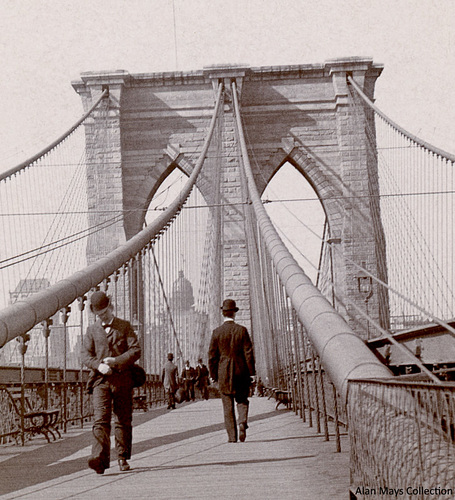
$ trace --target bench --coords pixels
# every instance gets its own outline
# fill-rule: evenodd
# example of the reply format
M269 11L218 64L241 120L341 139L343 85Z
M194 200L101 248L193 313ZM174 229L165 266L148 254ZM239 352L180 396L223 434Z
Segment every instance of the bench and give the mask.
M57 425L60 413L60 409L37 409L33 408L28 396L24 394L24 400L25 406L23 414L24 424L24 429L19 423L20 433L29 433L30 435L39 434L43 435L50 444L51 441L50 436L54 440L62 437ZM21 423L22 415L21 409L22 407L22 396L20 387L11 387L6 389L10 399L13 408L18 418Z
M264 394L269 400L270 398L275 396L275 392L277 389L272 387L264 386Z
M274 397L276 401L276 405L275 409L278 410L279 405L285 405L288 410L290 406L292 401L292 396L290 391L282 390L274 388L272 388L268 391L269 395L268 400L272 397Z
M134 395L133 398L133 409L135 410L139 410L148 411L148 407L147 396L145 395Z

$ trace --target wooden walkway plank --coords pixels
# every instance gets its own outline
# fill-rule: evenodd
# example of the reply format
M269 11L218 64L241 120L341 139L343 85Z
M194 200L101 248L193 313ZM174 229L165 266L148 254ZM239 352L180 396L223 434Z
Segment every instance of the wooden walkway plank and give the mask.
M245 443L227 443L227 436L223 423L221 401L216 399L185 404L172 411L161 409L135 414L134 421L133 456L130 462L132 471L120 473L113 452L111 466L101 477L87 468L87 458L90 452L91 428L69 431L61 441L18 447L0 447L0 465L2 472L0 487L0 498L5 499L110 499L211 499L262 500L273 499L324 500L349 498L349 457L347 437L342 436L342 453L336 453L334 438L327 442L292 412L285 409L276 410L274 402L263 398L253 397L250 401L250 425Z

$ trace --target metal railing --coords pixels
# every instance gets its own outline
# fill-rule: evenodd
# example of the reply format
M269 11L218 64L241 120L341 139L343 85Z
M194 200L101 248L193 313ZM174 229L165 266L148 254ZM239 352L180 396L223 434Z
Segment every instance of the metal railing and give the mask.
M348 393L348 408L349 430L351 445L351 491L358 498L383 498L393 490L399 498L426 499L454 498L455 488L455 384L449 383L442 384L386 381L356 380L349 382Z
M0 444L22 444L31 439L34 434L29 432L23 417L26 412L53 409L59 409L59 416L56 424L60 431L66 432L72 427L83 428L85 423L89 422L93 415L93 410L91 400L85 389L85 381L75 382L54 382L47 384L43 382L27 383L23 384L15 383L0 385ZM140 388L135 389L134 394L135 399L145 396L145 400L141 405L141 409L150 408L164 404L165 399L163 387L157 375L148 375L146 383ZM17 412L11 400L17 396Z

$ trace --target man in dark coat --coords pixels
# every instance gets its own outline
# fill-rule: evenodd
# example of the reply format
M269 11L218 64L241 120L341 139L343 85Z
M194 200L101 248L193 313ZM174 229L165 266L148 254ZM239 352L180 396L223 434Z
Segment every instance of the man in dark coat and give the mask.
M82 360L85 365L92 370L89 379L88 388L92 395L94 413L92 454L88 462L89 467L99 474L103 474L110 465L110 448L111 416L112 408L115 416L114 424L115 442L120 471L128 471L130 467L127 461L131 457L132 439L133 383L130 367L141 356L141 351L137 337L130 323L114 316L112 307L109 297L103 292L97 291L92 294L90 304L91 309L98 317L97 321L88 327L83 343L82 352Z
M206 400L210 399L209 398L208 383L209 374L208 369L201 358L198 359L198 364L196 368L196 385L201 393L201 397Z
M237 436L241 442L245 441L248 424L248 412L249 404L248 397L251 383L255 376L255 363L252 343L246 328L235 322L235 315L238 309L234 300L226 299L221 307L224 318L224 323L213 331L208 355L210 376L218 384L223 406L225 426L228 434L228 442L237 442ZM234 400L237 404L239 427L239 433L237 430Z
M190 398L193 402L195 399L194 385L195 383L195 376L196 374L194 368L190 365L190 361L188 359L182 372L181 376L183 383L187 401L190 401Z

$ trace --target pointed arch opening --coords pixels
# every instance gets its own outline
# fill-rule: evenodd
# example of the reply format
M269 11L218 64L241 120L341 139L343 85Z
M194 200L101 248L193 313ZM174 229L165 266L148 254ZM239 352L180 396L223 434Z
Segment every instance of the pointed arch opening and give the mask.
M167 352L174 352L176 361L181 365L184 360L189 360L194 365L199 357L206 357L205 340L208 335L208 320L213 270L212 218L205 200L198 188L195 186L182 210L167 228L154 242L147 258L145 272L145 304L147 323L150 332L157 332L158 346L151 333L146 347L149 357L159 366ZM145 224L150 224L179 196L188 180L188 176L176 166L155 189L145 216Z
M322 242L326 217L323 207L316 192L310 183L300 171L289 162L285 162L273 175L262 195L262 199L267 212L281 237L291 253L304 271L315 284L316 282L322 247Z
M196 185L187 202L183 208L175 223L176 226L173 237L176 241L170 243L174 255L168 255L168 259L174 260L172 264L176 269L177 274L183 271L184 276L191 281L196 296L198 290L204 252L204 247L208 229L209 219L209 210L206 202ZM148 207L145 217L145 223L149 224L159 216L178 196L188 180L188 176L180 169L176 167L167 175L156 189Z

